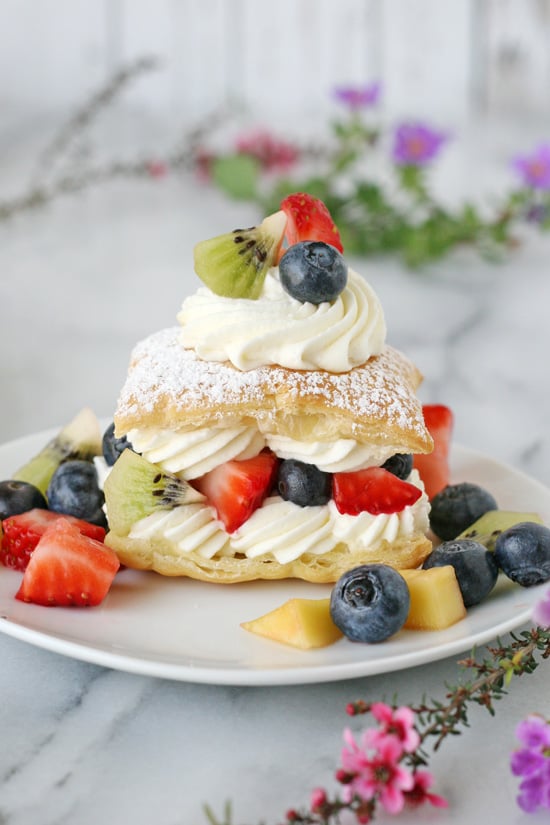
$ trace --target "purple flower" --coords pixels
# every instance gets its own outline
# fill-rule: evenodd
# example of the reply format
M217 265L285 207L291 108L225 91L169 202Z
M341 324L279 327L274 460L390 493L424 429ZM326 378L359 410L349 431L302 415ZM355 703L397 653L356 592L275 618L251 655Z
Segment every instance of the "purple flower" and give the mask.
M550 190L550 142L539 146L530 154L517 157L513 159L512 164L513 168L519 173L525 185L535 189L546 190Z
M541 716L533 713L517 725L515 734L517 739L528 748L543 749L550 748L550 724Z
M538 625L544 627L550 627L550 589L548 589L543 597L536 605L534 609L532 619Z
M379 100L381 88L381 83L375 82L368 85L359 87L351 86L337 87L334 91L334 97L340 102L346 105L350 110L354 111L376 105Z
M436 131L424 124L415 124L409 123L398 126L395 133L392 154L394 162L399 165L422 166L434 159L442 146L448 139L448 135Z
M525 812L533 812L541 807L550 808L550 723L540 716L532 714L519 724L516 729L516 736L521 743L527 746L516 751L512 754L510 765L514 775L523 777L517 799L518 804Z

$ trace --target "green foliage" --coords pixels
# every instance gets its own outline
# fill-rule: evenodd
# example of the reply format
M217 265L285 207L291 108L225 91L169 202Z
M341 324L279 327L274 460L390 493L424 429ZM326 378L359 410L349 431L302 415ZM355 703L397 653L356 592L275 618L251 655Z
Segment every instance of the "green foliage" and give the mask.
M283 197L293 192L305 191L325 202L339 230L346 252L351 255L364 256L389 254L399 256L409 268L416 269L443 258L459 247L472 247L486 259L497 260L519 244L517 230L521 224L530 224L541 230L550 230L550 192L536 192L528 188L516 189L505 195L490 214L469 202L451 208L438 202L431 194L428 184L432 170L429 164L395 163L381 157L381 130L365 124L355 111L346 119L332 123L332 139L329 148L300 149L301 163L296 166L294 175L272 172L264 176L261 163L255 158L245 155L227 155L216 159L213 166L213 182L231 197L256 202L265 215L276 211ZM371 167L385 164L386 173L383 184L366 172L370 162ZM312 174L302 174L305 167L314 169Z

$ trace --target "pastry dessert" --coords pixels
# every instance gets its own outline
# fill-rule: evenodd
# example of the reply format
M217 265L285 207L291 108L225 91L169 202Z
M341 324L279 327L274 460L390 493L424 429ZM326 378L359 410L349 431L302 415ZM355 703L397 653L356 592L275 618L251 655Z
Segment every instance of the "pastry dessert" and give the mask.
M135 347L114 417L116 434L133 448L121 453L104 484L110 530L106 540L126 566L221 583L294 577L314 582L334 582L349 567L380 560L399 568L416 568L432 549L426 535L429 504L417 471L412 469L412 455L433 449L416 393L422 375L408 358L385 343L386 327L381 304L368 283L344 264L339 236L323 203L300 193L284 200L280 211L255 228L228 233L196 245L195 270L206 285L184 301L176 327L155 333Z

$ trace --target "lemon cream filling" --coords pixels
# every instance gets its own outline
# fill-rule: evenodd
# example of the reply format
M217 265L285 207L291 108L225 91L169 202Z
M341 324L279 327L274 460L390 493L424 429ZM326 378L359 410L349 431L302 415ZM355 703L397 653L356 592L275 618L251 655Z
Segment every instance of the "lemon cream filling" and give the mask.
M159 536L171 542L178 552L196 554L203 558L240 555L250 558L272 556L281 564L293 561L308 553L320 555L328 553L340 543L345 543L352 551L376 547L384 541L392 542L426 530L428 525L429 502L424 491L422 496L412 505L397 513L374 515L364 512L356 516L340 514L332 501L322 506L300 507L277 496L269 497L238 530L231 534L226 533L221 522L217 520L215 510L208 504L196 503L179 506L171 510L159 510L134 524L129 534L129 539L147 540ZM413 470L407 481L424 490L417 471Z
M256 300L221 297L203 286L185 300L177 317L181 326L180 341L185 349L193 349L201 360L227 362L244 371L267 365L275 365L298 370L324 370L334 373L343 373L366 362L371 356L380 354L386 338L386 325L381 303L370 285L353 270L348 270L348 282L342 293L333 301L319 304L303 303L290 296L281 285L277 268L273 267L267 274L260 297Z

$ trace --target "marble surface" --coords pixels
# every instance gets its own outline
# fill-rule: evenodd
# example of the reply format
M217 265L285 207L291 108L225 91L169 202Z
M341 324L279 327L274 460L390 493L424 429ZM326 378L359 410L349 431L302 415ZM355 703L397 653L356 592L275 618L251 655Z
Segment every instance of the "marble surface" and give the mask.
M202 825L204 802L220 815L226 800L233 800L234 825L276 825L287 808L307 805L310 790L317 785L332 787L333 770L338 766L346 703L357 698L377 699L398 693L400 701L419 701L422 695L443 696L445 682L457 682L456 657L392 674L318 685L266 687L229 687L170 681L112 670L52 653L3 635L0 639L0 822L15 825L92 825L98 822L170 825ZM172 324L182 298L198 284L189 263L196 240L257 219L251 207L230 202L193 182L169 178L155 182L118 182L0 224L0 431L2 442L63 423L86 404L103 417L110 417L133 344L153 330ZM409 353L425 375L421 400L447 402L456 414L456 441L508 463L550 486L549 385L545 363L550 346L548 317L550 238L531 237L500 266L487 263L464 251L425 272L411 275L395 261L353 262L378 291L385 309L391 343ZM512 824L543 822L544 816L523 816L514 803L517 783L507 769L516 723L530 710L550 716L547 666L513 685L492 719L482 708L471 711L471 729L444 745L432 761L439 792L449 797L450 812L431 810L402 814L400 822L471 823L487 819ZM17 184L17 167L6 163L0 169L8 190Z

